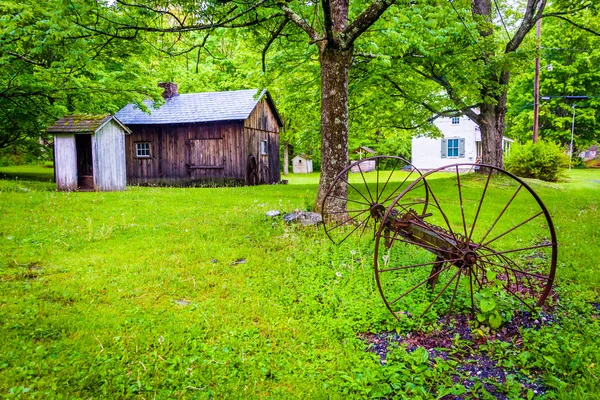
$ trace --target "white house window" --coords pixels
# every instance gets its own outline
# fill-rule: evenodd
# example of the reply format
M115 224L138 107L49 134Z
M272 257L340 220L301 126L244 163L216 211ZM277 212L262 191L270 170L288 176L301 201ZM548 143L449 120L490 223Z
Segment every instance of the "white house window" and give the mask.
M460 117L452 117L451 120L452 125L459 125L460 123Z
M260 154L263 155L268 155L267 145L267 141L266 140L262 140L260 143Z
M150 156L150 143L148 142L137 142L136 144L135 142L136 156L138 158L149 158Z
M459 139L448 139L447 142L447 156L450 157L458 157L459 155Z

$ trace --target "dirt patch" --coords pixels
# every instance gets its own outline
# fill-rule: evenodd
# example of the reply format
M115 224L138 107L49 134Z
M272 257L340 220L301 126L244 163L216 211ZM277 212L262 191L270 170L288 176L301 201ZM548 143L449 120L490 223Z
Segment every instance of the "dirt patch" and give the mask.
M405 347L409 353L421 346L428 351L432 365L436 357L445 360L451 359L459 362L456 373L452 377L453 383L460 383L468 390L464 396L456 397L447 396L443 399L466 399L478 395L470 390L479 381L489 394L499 399L505 399L509 397L498 388L509 379L513 379L521 384L525 394L529 389L537 396L545 393L545 389L537 376L539 371L529 371L533 378L527 378L514 369L507 368L501 365L480 348L484 344L495 341L507 342L518 348L522 343L520 329L539 329L544 325L556 323L555 317L551 314L543 313L533 315L529 312L519 312L514 315L510 323L494 333L483 334L471 328L468 316L455 316L446 323L444 318L439 320L440 328L430 332L412 332L405 335L400 335L394 332L370 333L365 333L358 335L368 346L367 350L377 354L380 358L382 365L386 364L388 351L397 346Z

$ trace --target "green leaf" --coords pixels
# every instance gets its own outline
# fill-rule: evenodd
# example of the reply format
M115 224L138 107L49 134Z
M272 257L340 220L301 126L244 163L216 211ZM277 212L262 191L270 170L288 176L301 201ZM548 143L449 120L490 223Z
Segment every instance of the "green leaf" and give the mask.
M498 329L501 325L502 324L502 320L501 316L497 313L493 313L489 318L490 327L494 329Z
M483 299L482 299L480 303L481 311L485 313L486 313L490 312L496 308L496 302L491 298L487 299L485 298Z

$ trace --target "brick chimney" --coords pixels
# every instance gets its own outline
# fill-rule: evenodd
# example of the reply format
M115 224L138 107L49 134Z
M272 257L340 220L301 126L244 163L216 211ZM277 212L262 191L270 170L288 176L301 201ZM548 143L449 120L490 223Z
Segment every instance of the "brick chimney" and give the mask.
M178 85L172 82L161 82L157 85L165 90L162 92L162 97L166 100L178 95Z

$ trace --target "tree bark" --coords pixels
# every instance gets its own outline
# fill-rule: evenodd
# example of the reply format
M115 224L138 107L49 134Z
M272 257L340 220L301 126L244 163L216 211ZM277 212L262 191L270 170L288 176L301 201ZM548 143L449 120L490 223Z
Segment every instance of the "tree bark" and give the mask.
M320 49L321 83L321 128L322 132L321 155L321 170L319 187L315 207L316 212L321 212L322 202L329 188L340 171L348 165L348 82L349 70L352 58L352 48L348 50L343 50L330 46L325 45ZM336 185L334 196L344 199L347 199L347 184ZM345 211L347 202L339 199L331 203L331 211Z
M492 94L487 90L481 90L482 98L493 98L496 104L481 104L480 111L477 122L480 128L482 141L482 163L504 169L503 156L503 145L502 141L504 132L506 127L505 121L505 117L507 109L507 89L510 77L510 73L506 70L501 73L497 83L502 89L498 92Z
M284 141L284 157L283 174L287 176L289 172L289 143L286 139L286 141Z
M505 127L504 116L504 112L498 113L494 106L484 105L481 107L480 122L479 126L481 134L482 144L482 164L491 165L502 169L504 168L503 159L503 151L502 140Z

